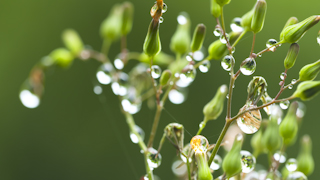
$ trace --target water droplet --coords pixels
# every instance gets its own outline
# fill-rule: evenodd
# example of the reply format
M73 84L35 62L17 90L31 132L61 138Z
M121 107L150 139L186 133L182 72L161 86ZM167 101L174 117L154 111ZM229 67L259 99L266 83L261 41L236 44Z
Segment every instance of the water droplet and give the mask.
M204 60L200 66L199 65L199 70L203 73L207 73L208 72L211 65L210 61L208 60Z
M193 137L190 142L191 147L194 152L197 153L197 152L206 153L207 149L209 145L208 141L204 136L200 135L197 135Z
M284 72L283 71L280 75L280 79L283 80L286 78L287 74Z
M162 13L166 13L168 8L168 7L164 2L163 4Z
M150 168L153 169L158 168L161 164L161 162L162 158L160 153L158 153L158 151L151 147L152 148L148 148L148 150L147 161Z
M162 70L161 69L158 65L153 65L151 68L151 75L154 79L158 79L161 75Z
M274 45L278 43L277 40L273 39L269 39L266 44L266 47L269 48L270 51L274 52L276 49L276 47Z
M177 18L178 23L181 25L183 25L187 23L188 21L186 17L182 15L179 15Z
M182 104L185 100L186 99L185 94L184 94L181 92L175 89L174 89L170 91L168 97L170 101L174 104Z
M241 152L240 150L241 158L242 172L244 173L248 173L252 171L255 167L256 162L256 158L248 151L246 151L242 150Z
M287 170L291 172L295 171L297 168L297 160L293 158L289 158L291 159L287 159L289 160L287 161L285 167L286 165Z
M284 163L286 160L286 154L283 152L277 151L273 156L273 157L275 160L281 162L279 163ZM281 153L281 157L280 155Z
M187 61L191 62L193 59L191 55L187 55L186 58Z
M187 172L187 166L184 162L180 160L176 160L176 162L175 160L171 167L172 171L175 175L179 177L184 176Z
M227 94L226 97L226 99L229 99L229 94Z
M262 54L260 54L257 56L261 58L262 56Z
M148 175L145 175L145 176L140 179L142 180L149 180Z
M34 85L31 84L30 79L27 79L22 86L19 96L20 99L23 105L28 108L32 109L38 107L40 103L40 99L43 92L44 88L42 84Z
M185 67L185 72L181 73L180 75L180 79L186 83L190 83L193 82L196 76L196 71L193 66L194 65L187 65L186 69Z
M222 158L217 154L216 154L210 166L210 169L215 170L221 169L220 168L222 164ZM208 157L210 157L209 155Z
M299 105L297 110L296 115L298 118L303 118L305 114L306 110L306 106L301 102L298 102Z
M237 17L233 19L230 25L231 30L234 32L242 32L244 30L242 26L241 25L241 18L239 17Z
M290 173L287 178L286 180L307 180L308 179L302 172L296 171L297 172Z
M182 153L183 151L183 155L184 154L183 156L181 153L180 156L181 160L185 163L187 163L187 158L184 156L185 154L187 157L191 151L191 146L192 145L188 144L183 148ZM189 163L192 162L192 158L190 156L189 159Z
M236 49L234 46L231 51L233 55L235 53Z
M252 134L258 131L260 127L261 123L261 114L259 110L253 110L255 111L250 111L245 113L237 119L237 123L239 127L244 133L248 134ZM243 110L248 109L256 107L257 106L249 106L248 108L246 104L244 107L239 110L241 111L245 111Z
M285 100L285 101L280 102L280 104L279 104L281 109L285 110L286 109L289 107L290 101L289 100Z
M124 66L124 64L122 60L118 58L116 60L115 58L114 64L115 68L119 70L122 70Z
M125 96L127 94L128 90L127 91L128 75L126 73L122 72L119 74L118 75L118 81L111 84L111 88L112 88L114 94L116 95Z
M292 79L291 84L293 84L293 85L297 83L297 80L296 79Z
M102 94L103 90L101 86L98 85L94 86L94 90L93 88L94 93L98 95Z
M226 180L227 178L222 178L225 176L222 175L220 176L216 179L221 180L223 179ZM231 177L230 179L229 177L228 180L235 180L235 177Z
M218 25L214 30L213 32L214 36L219 37L222 35L222 31L220 27Z
M195 51L193 54L193 59L197 61L200 61L204 59L204 54L200 49L199 51Z
M112 75L111 75L114 70L112 64L108 63L105 63L101 65L98 69L96 75L97 79L101 84L106 85L110 84L112 80Z
M241 74L247 75L251 75L255 72L256 68L256 62L254 58L250 58L250 57L246 59L241 63L240 70L243 73Z
M317 42L320 46L320 30L317 37Z
M151 9L150 12L150 14L153 18L155 16L158 9L158 6L156 2Z
M145 137L145 132L144 134L143 128L142 130L139 126L135 125L134 127L135 131L137 131L140 136L142 140L143 141ZM138 137L132 132L130 132L130 138L133 143L136 144L139 142Z
M222 59L221 64L222 68L227 71L230 71L232 66L235 62L235 60L233 56L228 55L226 56Z
M220 38L221 43L226 44L227 42L227 41L224 35L221 35ZM229 35L227 33L225 34L229 42Z
M135 114L140 111L141 107L141 103L137 102L139 103L133 103L131 102L127 99L123 99L121 102L122 108L123 106L124 111L129 112L131 114Z
M293 85L289 85L288 87L289 89L293 89Z
M164 18L162 17L159 18L159 23L163 23L164 22Z

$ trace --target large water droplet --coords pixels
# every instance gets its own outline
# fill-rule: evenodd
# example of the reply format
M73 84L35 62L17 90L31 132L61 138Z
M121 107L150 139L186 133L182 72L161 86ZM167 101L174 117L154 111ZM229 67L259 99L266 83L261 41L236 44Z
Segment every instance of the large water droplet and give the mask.
M242 26L241 25L241 18L239 17L237 17L233 19L230 25L231 30L234 32L242 32L244 30Z
M256 158L248 151L246 151L242 150L241 152L240 150L241 158L242 172L244 173L248 173L252 171L255 167L256 162Z
M197 152L206 153L207 149L209 145L208 141L204 136L200 135L197 135L193 137L190 142L191 147L194 152L197 153Z
M207 73L208 72L211 65L209 60L204 60L200 66L199 65L199 70L203 73Z
M166 13L168 8L168 7L164 2L163 4L162 13Z
M284 72L283 71L280 75L280 79L283 80L286 78L287 74Z
M317 37L317 42L320 46L320 30Z
M183 73L180 74L180 79L186 83L190 83L193 82L196 76L196 71L193 66L194 65L187 65Z
M99 82L100 83L106 85L110 84L112 80L112 76L111 74L114 69L113 68L112 64L108 63L104 63L106 64L102 64L98 69L96 75L97 79Z
M290 173L287 178L286 180L307 180L308 179L302 172L296 171L297 172Z
M286 160L286 156L285 152L277 151L278 152L274 153L273 158L277 161L281 163L284 163Z
M278 43L277 40L273 39L269 39L266 44L266 47L269 48L270 51L274 52L276 49L276 47L274 45Z
M40 97L39 97L35 94L30 91L31 90L24 89L20 92L19 96L22 103L25 107L30 108L35 108L39 106L40 102Z
M161 75L162 70L161 69L158 65L153 65L151 68L151 75L154 79L158 79Z
M235 62L235 60L233 56L228 55L226 56L222 59L221 64L222 68L227 71L230 71L232 66Z
M124 64L122 60L118 58L114 60L114 65L116 69L121 70L124 68Z
M164 18L162 17L159 18L159 23L163 23L164 22Z
M216 154L210 166L210 169L215 170L213 171L220 169L220 168L222 164L222 158L217 154ZM210 157L209 155L208 157Z
M175 175L179 177L184 176L187 172L187 166L184 162L180 160L176 160L176 162L175 160L171 167L172 171Z
M172 89L169 93L168 97L170 101L174 104L181 104L185 101L186 97L186 95L182 92L175 89Z
M140 136L142 140L143 141L145 137L145 132L144 134L143 128L142 130L139 126L135 125L134 127L135 131L137 131ZM130 132L130 138L133 143L137 144L139 141L137 136L132 132Z
M226 33L225 36L223 35L220 36L220 39L221 43L226 44L227 42L226 38L225 38L226 36L229 42L229 34Z
M188 21L186 17L182 15L179 15L177 18L178 23L181 25L183 25L187 23Z
M256 62L254 58L250 58L250 57L246 59L241 63L240 70L243 73L241 74L247 75L251 75L255 72L256 68Z
M259 110L253 110L255 111L250 111L245 113L237 119L237 123L239 127L244 133L248 134L252 134L258 131L260 127L261 123L261 114ZM256 106L249 106L248 108L246 104L244 107L240 109L240 111L244 111L243 110L255 107Z
M193 54L193 59L197 61L200 61L204 59L204 54L200 49L199 51L195 51Z
M99 85L94 86L94 90L93 88L94 93L98 95L102 94L103 90L101 86Z
M152 148L148 148L148 150L147 161L150 168L153 169L158 168L161 164L161 162L162 158L160 153L158 153L158 151L151 147Z
M297 160L293 158L289 158L291 159L287 159L289 160L287 161L285 167L286 165L287 170L291 172L295 171L297 168Z
M279 104L281 109L286 110L284 109L288 109L290 102L289 100L285 100L285 101L280 102L280 104Z
M214 36L219 37L222 35L222 31L220 27L218 25L214 30L213 32Z

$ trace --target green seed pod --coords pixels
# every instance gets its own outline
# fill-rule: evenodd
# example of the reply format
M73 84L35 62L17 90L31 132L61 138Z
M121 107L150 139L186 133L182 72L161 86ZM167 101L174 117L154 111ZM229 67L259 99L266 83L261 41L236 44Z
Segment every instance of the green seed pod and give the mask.
M205 122L212 119L214 120L218 118L221 114L223 110L224 104L224 100L226 99L226 95L228 92L228 90L227 85L223 85L221 86L220 86L213 99L204 106L203 113L205 117Z
M262 142L268 151L272 153L278 149L280 147L281 141L279 134L279 127L277 122L278 118L276 115L271 115L271 120L270 120L266 129L263 135ZM274 108L281 108L276 106L275 106Z
M266 12L267 8L267 4L265 0L258 0L256 4L255 3L254 11L251 24L251 28L255 34L261 31L263 27L265 19Z
M56 64L62 67L66 68L70 66L74 58L73 54L68 50L64 48L59 48L51 52L49 56L54 60Z
M217 0L211 0L211 12L213 16L217 18L220 17L221 13L221 9L220 5L215 1Z
M117 4L115 5L114 5L109 15L102 23L100 29L100 33L102 37L106 40L110 41L114 41L118 39L120 37L121 33L122 22L122 18L123 12L122 14L123 9L122 9L121 5Z
M298 23L298 19L295 17L290 17L287 21L283 29L283 30L287 27Z
M299 80L302 81L310 81L316 78L316 77L320 71L320 60L317 61L311 64L306 65L300 70L299 75Z
M223 57L228 53L228 49L225 43L224 45L220 40L216 40L209 46L208 51L208 55L209 53L208 59L210 60L214 59L215 60L219 60ZM232 32L229 34L230 40L231 45L239 36L241 32Z
M231 0L216 0L217 4L219 4L221 7L225 5L230 3Z
M191 39L190 38L190 20L188 14L184 12L183 12L178 16L183 16L186 20L186 22L179 24L178 25L177 29L171 39L170 45L170 49L174 52L178 54L184 54L188 52L189 51Z
M144 53L148 55L149 57L153 57L158 54L161 50L161 45L159 33L160 22L156 22L153 18L150 24L147 35L145 39L143 47Z
M294 43L301 39L302 37L306 32L306 31L319 22L320 18L320 16L319 15L315 15L308 18L301 22L287 27L281 32L280 37L280 42L283 43Z
M279 132L281 136L283 139L283 143L286 145L290 145L292 142L296 137L298 130L298 122L297 118L296 113L297 110L299 105L298 102L292 102L290 106L288 111L285 117L281 123L279 127Z
M284 67L287 69L289 69L293 67L297 58L299 52L299 48L300 49L298 44L296 43L292 43L288 51L287 55L284 61Z
M184 126L181 124L175 123L171 123L169 124L165 127L164 132L167 138L168 138L174 142L178 141L179 147L183 148L184 138Z
M293 97L295 97L299 98L304 101L307 101L311 99L315 96L320 92L320 81L307 81L300 83L293 95Z
M200 50L203 44L203 43L205 36L206 30L206 26L203 24L198 24L194 32L193 38L191 44L191 51L194 52Z
M198 180L213 180L213 175L212 177L211 171L208 165L208 163L205 156L207 155L204 153L195 153L195 157L197 162L198 168Z
M172 63L175 59L174 57L161 51L161 52L156 55L153 60L153 64L161 66L166 66ZM139 61L145 63L149 63L150 59L149 56L144 53L141 53L139 57Z
M301 143L300 150L299 154L297 158L298 164L297 171L299 171L303 173L307 176L311 175L313 173L314 167L314 161L312 155L312 142L310 137L308 136L310 135L304 135L302 138Z
M245 14L241 17L241 26L247 31L252 31L251 26L252 20L254 13L254 9L251 10Z
M163 86L167 85L169 80L170 79L172 74L170 70L166 69L168 70L163 71L163 72L160 79L160 85Z
M262 139L264 131L264 127L267 125L265 125L267 121L262 121L261 125L258 131L258 132L255 133L252 137L250 143L251 143L251 147L252 147L254 151L253 154L256 158L263 152L264 152L266 148L265 149L263 142L262 144Z
M230 151L228 152L223 161L222 166L223 169L226 174L227 178L229 178L241 172L242 168L241 161L241 157L240 153L243 141L243 135L239 134L237 134L234 141L233 145Z
M128 34L131 31L133 22L134 7L132 3L130 2L124 2L122 5L123 9L122 22L121 30L121 34L124 36Z
M74 55L78 55L84 48L83 42L82 41L80 37L77 32L72 29L68 29L64 31L62 35L62 38L65 45Z

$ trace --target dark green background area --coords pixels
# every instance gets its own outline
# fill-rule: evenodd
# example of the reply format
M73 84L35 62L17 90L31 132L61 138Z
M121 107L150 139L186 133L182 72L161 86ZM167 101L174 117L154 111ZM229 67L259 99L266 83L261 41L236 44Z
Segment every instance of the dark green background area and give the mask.
M67 28L75 28L86 43L99 51L102 41L99 35L99 26L117 0L57 0L53 1L37 0L0 0L0 6L0 127L0 180L63 180L138 179L145 174L143 159L138 146L130 142L128 128L120 111L118 99L112 94L109 86L104 87L104 97L97 97L93 92L96 70L99 65L96 61L83 62L76 60L68 70L57 68L46 75L46 92L38 109L27 109L20 102L18 96L20 87L35 63L54 49L63 46L60 33ZM202 108L213 96L216 90L221 84L228 83L228 73L222 70L218 61L213 61L209 73L205 74L198 73L196 80L190 87L187 101L181 105L166 104L159 127L156 142L160 141L162 130L166 124L177 121L185 125L185 129L189 132L184 135L187 143L195 133L202 118ZM263 50L266 40L272 38L279 39L279 34L286 20L291 16L296 16L300 20L319 13L320 2L316 0L303 1L299 0L269 0L265 28L257 36L255 51ZM169 46L170 39L176 28L176 17L182 10L190 14L193 28L199 23L205 23L208 29L205 44L206 48L216 38L211 34L216 24L209 11L209 0L201 1L167 0L168 11L164 16L164 22L161 26L161 38L164 52L170 53ZM257 60L257 69L255 75L262 75L267 79L269 95L275 96L279 89L280 73L284 71L283 60L289 45L285 43L274 53L267 53ZM128 48L133 51L141 52L148 25L151 19L149 11L155 0L134 0L135 8L134 27L128 38ZM320 95L306 104L308 108L303 124L299 132L300 136L306 133L310 134L313 140L313 153L317 168L310 179L317 179L320 175L318 168L320 160L319 123L319 105ZM317 32L320 28L319 24L307 33L303 39L299 42L301 49L296 65L289 72L288 79L298 78L299 69L304 65L320 59L320 48L316 41ZM177 152L170 144L166 142L161 153L163 158L162 165L153 172L163 180L174 179L171 169L171 164ZM255 0L232 0L231 4L225 7L226 22L230 22L234 17L241 16L253 7ZM233 101L233 116L244 103L246 98L246 87L251 77L240 76L236 83ZM152 124L154 111L149 109L144 105L140 113L134 116L137 124L143 128L148 136ZM217 121L209 122L203 133L211 143L215 142L223 126L224 120L222 115ZM239 44L235 54L238 68L240 62L249 55L253 34L247 34ZM299 147L298 143L287 151L288 157L296 157ZM113 58L118 54L120 45L116 43L111 49L109 57ZM247 136L244 149L251 150ZM293 90L288 90L282 97L290 96Z

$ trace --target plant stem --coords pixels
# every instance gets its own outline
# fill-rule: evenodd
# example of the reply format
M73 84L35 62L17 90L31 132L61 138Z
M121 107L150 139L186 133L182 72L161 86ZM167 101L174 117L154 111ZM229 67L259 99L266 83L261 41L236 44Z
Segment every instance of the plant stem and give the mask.
M157 104L157 108L156 113L154 118L154 122L153 123L152 128L149 139L148 143L148 147L152 147L153 143L156 133L157 129L160 119L161 112L162 110L162 106L161 104Z
M108 55L109 50L112 43L112 42L108 40L104 40L102 46L101 52L107 57Z
M234 48L243 37L243 36L249 31L246 30L242 31L242 33L240 35L233 44L231 48L232 50Z
M271 46L270 47L263 50L256 54L258 56L264 53L269 51L271 48L280 46L282 43L280 42L277 43Z
M250 56L251 58L254 50L256 36L256 33L254 33L253 37L252 46L250 54Z
M207 120L204 116L204 120L199 124L199 129L196 135L200 135L202 131L205 127L207 122Z
M224 139L224 137L228 129L232 122L230 121L226 121L225 125L219 137L213 150L208 162L209 168L213 160L219 149L223 139Z

